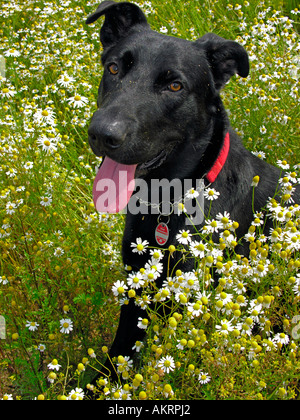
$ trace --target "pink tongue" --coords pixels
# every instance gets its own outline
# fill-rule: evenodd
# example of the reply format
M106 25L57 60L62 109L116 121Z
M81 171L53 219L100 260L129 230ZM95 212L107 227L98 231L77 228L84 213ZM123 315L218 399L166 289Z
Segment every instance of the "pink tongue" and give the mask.
M128 203L135 187L135 182L134 180L136 165L128 165L120 164L107 157L106 156L96 176L93 186L93 198L95 207L98 212L113 213L117 213L124 209Z

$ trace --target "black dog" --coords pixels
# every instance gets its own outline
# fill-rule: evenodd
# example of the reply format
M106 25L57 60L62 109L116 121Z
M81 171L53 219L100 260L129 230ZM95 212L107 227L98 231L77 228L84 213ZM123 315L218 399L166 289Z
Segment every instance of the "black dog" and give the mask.
M237 43L212 34L206 34L195 42L164 35L151 30L142 11L135 4L104 1L87 20L89 25L105 14L105 21L101 29L100 36L104 51L102 57L104 72L99 88L98 109L94 114L88 131L91 148L96 155L105 157L96 180L107 179L115 182L121 171L126 177L123 188L117 187L114 198L107 206L107 210L117 212L126 205L132 192L129 187L130 180L141 178L150 186L152 180L189 179L195 181L203 178L206 185L211 183L221 196L212 203L210 216L214 217L220 212L228 211L232 219L240 223L237 232L239 238L244 236L253 220L252 197L253 188L250 183L256 174L261 178L254 195L254 210L259 211L265 204L267 199L276 193L280 170L259 159L244 148L240 139L231 127L219 94L221 89L234 74L247 78L249 71L249 61L245 49ZM133 254L130 244L140 237L155 248L158 220L157 214L132 214L128 211L123 242L123 261L137 272L149 259L144 255ZM132 302L122 307L118 331L109 356L132 355L135 342L143 339L143 331L137 327L138 317L145 318L146 314ZM172 213L166 219L167 230L162 236L164 248L177 243L176 236L180 229L186 229L186 216ZM175 268L192 269L194 263L190 260ZM166 276L166 268L157 282L159 287ZM101 195L95 186L95 203ZM210 204L206 199L204 210L206 215ZM299 188L293 198L299 203ZM178 261L176 255L172 260L173 267ZM149 194L147 206L151 208L151 198ZM239 252L246 252L241 245ZM190 225L191 232L197 232Z

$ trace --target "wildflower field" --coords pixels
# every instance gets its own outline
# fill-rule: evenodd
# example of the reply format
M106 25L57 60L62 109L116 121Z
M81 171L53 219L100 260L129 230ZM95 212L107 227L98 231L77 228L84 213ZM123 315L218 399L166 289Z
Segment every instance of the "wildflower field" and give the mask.
M96 167L102 162L92 154L87 141L87 130L90 118L96 107L97 90L101 76L99 22L87 27L83 22L99 3L82 0L54 0L50 2L37 0L3 0L0 11L0 399L86 399L86 386L102 367L117 327L120 307L130 298L147 311L150 319L139 319L139 327L148 330L145 343L136 342L136 361L120 355L115 362L120 381L114 384L104 374L95 391L98 399L300 399L300 210L293 202L293 189L300 182L299 109L299 75L300 71L299 16L295 1L243 1L230 4L224 0L192 0L138 1L154 30L174 36L195 40L208 31L240 42L249 53L251 67L248 79L233 78L221 94L233 126L241 136L246 147L261 158L282 168L281 186L283 193L280 200L270 199L265 209L255 215L246 237L250 252L248 258L235 253L237 223L225 212L212 221L208 214L199 243L186 231L179 233L177 249L181 249L183 258L197 258L193 272L171 271L159 290L153 281L160 275L162 255L172 258L175 247L167 249L150 249L141 237L132 246L132 252L147 252L150 262L137 273L126 274L120 256L124 215L98 215L92 201L92 187ZM274 228L267 237L261 233L266 217L273 219ZM205 191L207 199L218 199L218 191ZM214 230L220 233L219 243L215 244L210 240ZM218 287L213 287L216 274L220 277ZM166 307L166 317L156 310Z

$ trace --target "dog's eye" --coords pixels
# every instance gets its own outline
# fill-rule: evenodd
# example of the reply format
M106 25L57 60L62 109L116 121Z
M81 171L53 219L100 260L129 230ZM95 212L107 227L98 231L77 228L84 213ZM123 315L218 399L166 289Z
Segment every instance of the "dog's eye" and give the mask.
M181 83L179 82L172 82L168 87L169 90L173 92L177 92L181 90L183 87Z
M118 65L116 63L112 63L112 64L108 66L108 69L111 74L114 75L118 74L119 70Z

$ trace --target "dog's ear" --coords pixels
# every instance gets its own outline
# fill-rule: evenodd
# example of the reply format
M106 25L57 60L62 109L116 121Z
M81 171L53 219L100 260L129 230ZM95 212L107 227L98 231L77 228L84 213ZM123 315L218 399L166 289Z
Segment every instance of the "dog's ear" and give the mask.
M100 39L104 48L109 47L117 43L121 38L125 36L131 27L140 24L149 26L145 16L141 9L136 4L121 2L120 4L113 1L103 1L98 7L96 11L87 18L86 24L90 24L96 21L100 16L105 15L105 20L100 32Z
M229 80L235 73L242 77L247 77L249 73L249 61L247 52L241 45L236 42L222 38L217 35L212 33L208 33L196 41L197 45L204 49L215 81L215 86L217 90L220 90Z

